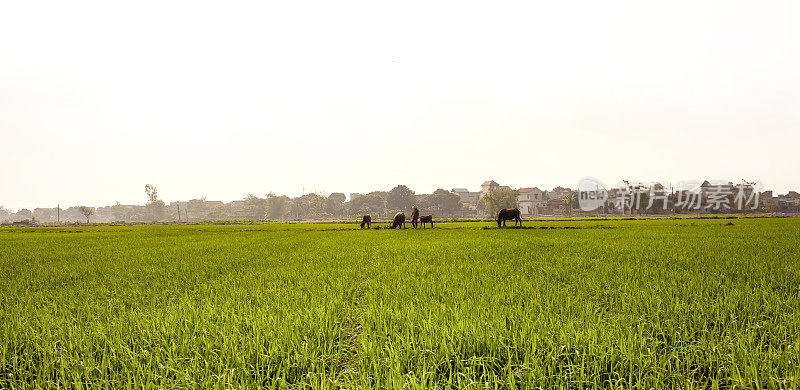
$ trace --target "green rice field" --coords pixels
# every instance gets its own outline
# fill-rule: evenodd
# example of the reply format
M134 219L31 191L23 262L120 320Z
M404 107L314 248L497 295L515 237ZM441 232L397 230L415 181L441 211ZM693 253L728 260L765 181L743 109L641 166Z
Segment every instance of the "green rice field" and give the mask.
M445 223L426 230L358 229L358 224L296 224L53 227L0 229L0 388L346 388L353 389L508 388L799 388L800 380L800 218L755 218L751 219L686 219L574 221L524 221L525 229L497 229L494 223Z

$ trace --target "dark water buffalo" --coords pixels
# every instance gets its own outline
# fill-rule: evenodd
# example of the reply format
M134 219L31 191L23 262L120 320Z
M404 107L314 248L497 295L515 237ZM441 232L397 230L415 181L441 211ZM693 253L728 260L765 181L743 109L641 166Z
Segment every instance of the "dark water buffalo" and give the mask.
M426 223L430 223L430 226L432 229L433 225L433 220L432 215L425 215L427 216L422 216L420 217L420 221L422 225L422 228L424 228Z
M503 209L498 213L497 220L498 228L505 225L505 221L510 220L514 220L516 227L518 222L521 227L522 223L521 214L519 209L513 208L515 209Z
M390 228L393 229L397 227L403 228L404 230L405 226L405 214L401 212L397 213L394 217Z
M365 225L368 229L371 228L371 216L368 214L367 214L363 216L361 224L361 229L365 229Z

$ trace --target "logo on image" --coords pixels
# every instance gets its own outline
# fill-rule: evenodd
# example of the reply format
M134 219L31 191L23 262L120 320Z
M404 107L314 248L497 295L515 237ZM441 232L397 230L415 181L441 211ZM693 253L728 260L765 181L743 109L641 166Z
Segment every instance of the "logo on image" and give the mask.
M603 207L608 199L608 192L604 185L597 180L592 178L584 178L579 183L577 188L578 192L578 201L580 209L587 212L596 210Z

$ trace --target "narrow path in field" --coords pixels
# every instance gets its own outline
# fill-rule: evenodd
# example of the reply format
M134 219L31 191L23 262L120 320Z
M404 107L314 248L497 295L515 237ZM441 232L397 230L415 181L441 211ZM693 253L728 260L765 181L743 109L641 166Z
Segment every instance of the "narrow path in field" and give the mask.
M340 341L335 370L331 377L336 387L344 389L361 389L358 383L361 354L361 338L363 330L364 316L367 309L366 297L370 282L378 264L371 258L361 281L354 287L351 304L347 310L343 313L342 328L339 339Z
M355 384L358 377L359 361L360 338L363 328L363 314L365 309L364 300L364 294L357 294L354 298L351 306L343 321L343 326L341 335L336 369L336 373L334 377L336 388L352 389L361 388Z

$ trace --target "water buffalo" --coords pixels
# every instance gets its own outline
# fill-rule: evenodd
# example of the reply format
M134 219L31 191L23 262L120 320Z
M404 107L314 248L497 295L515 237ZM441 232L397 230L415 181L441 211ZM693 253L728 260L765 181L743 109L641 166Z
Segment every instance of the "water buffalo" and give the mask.
M422 228L424 228L426 223L430 223L430 226L432 229L433 225L433 220L432 215L425 215L427 216L422 216L420 217L420 221L422 225Z
M368 214L367 214L363 216L361 224L361 229L364 229L366 225L368 229L371 228L371 216Z
M405 227L405 214L401 212L395 215L393 219L392 223L390 227L392 229L399 227L404 229Z
M505 221L510 220L515 220L515 225L516 227L518 222L521 227L522 222L520 210L516 208L512 209L503 209L498 213L497 220L498 228L505 225Z

